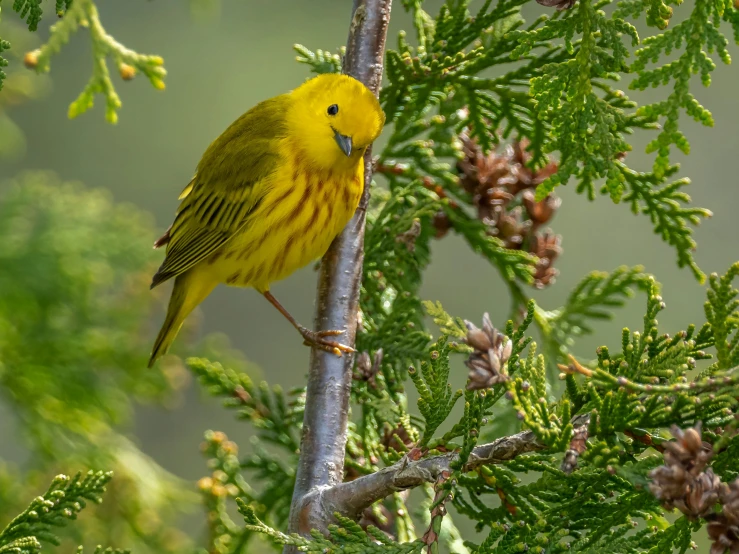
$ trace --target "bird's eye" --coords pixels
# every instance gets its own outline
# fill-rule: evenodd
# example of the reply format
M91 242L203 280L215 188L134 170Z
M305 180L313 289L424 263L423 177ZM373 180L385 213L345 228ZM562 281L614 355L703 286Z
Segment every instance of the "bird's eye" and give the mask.
M339 110L339 108L337 104L332 104L334 105L330 105L327 110L328 115L330 115L332 116L337 114Z

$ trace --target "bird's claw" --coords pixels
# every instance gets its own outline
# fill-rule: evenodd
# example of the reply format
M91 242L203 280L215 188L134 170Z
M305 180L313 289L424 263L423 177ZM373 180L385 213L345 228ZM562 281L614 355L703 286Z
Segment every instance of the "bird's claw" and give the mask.
M354 353L355 349L349 346L331 340L327 340L325 337L337 336L343 334L344 330L335 330L313 331L306 328L301 328L300 332L304 339L304 344L308 346L312 346L325 351L330 352L341 358L343 352L350 353Z

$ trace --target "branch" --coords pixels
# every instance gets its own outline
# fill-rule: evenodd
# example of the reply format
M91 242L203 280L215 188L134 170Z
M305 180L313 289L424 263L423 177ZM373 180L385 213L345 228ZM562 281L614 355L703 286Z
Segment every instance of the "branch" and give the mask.
M452 464L458 457L457 452L409 462L407 456L392 466L350 481L316 491L312 503L316 509L322 512L320 516L323 521L327 521L335 513L355 518L367 507L393 493L422 485L426 483L435 483L439 475L446 471L451 471ZM549 448L537 439L533 431L524 431L474 448L462 472L472 471L483 465L496 464L511 460L522 454L544 450ZM574 433L586 430L589 424L589 414L584 414L573 419Z
M289 520L289 531L307 535L312 528L325 530L330 519L315 501L315 491L342 483L349 403L352 378L352 356L337 357L332 354L313 349L310 363L300 455ZM371 149L365 153L365 189L356 213L344 230L334 241L322 261L318 287L315 329L346 329L347 344L353 345L355 341L364 249L365 218L372 172ZM345 72L361 81L377 95L381 84L385 43L392 0L355 0L343 67Z
M105 97L106 109L106 119L114 125L117 121L117 111L122 105L113 83L106 60L109 56L116 65L122 79L127 81L133 79L138 72L144 74L156 89L161 90L165 88L164 78L166 74L161 56L140 54L127 48L108 34L101 22L94 0L75 0L69 7L61 20L51 27L48 41L38 49L27 53L23 64L39 73L49 72L52 57L58 54L70 39L71 35L81 27L89 27L91 40L93 61L93 73L85 88L69 107L68 114L69 118L75 118L93 107L95 95L100 94Z

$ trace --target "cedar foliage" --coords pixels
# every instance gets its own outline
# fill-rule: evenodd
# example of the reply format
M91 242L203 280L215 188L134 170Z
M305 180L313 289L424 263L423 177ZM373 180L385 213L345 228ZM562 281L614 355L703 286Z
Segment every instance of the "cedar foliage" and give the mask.
M274 546L293 545L306 552L456 553L573 552L653 553L685 552L706 525L714 554L739 550L739 440L736 433L739 391L739 292L735 287L739 263L707 280L705 319L670 335L659 328L658 316L666 307L658 282L639 267L587 274L562 306L543 308L528 297L530 288L552 284L562 239L543 229L558 207L556 188L571 183L592 201L600 195L649 217L655 231L701 284L706 277L693 258L693 230L710 212L692 205L671 155L673 146L687 154L690 144L678 125L681 112L712 126L712 115L700 102L690 76L697 73L708 87L715 57L729 64L727 28L739 42L739 11L731 0L576 0L539 0L541 17L525 22L520 10L529 0L447 0L435 15L425 10L423 0L401 1L413 18L413 33L400 32L396 48L387 52L381 103L387 115L387 144L377 153L371 210L368 214L359 332L344 480L358 479L404 459L458 454L448 473L421 488L424 501L400 492L374 504L356 521L338 513L328 535L297 536L285 533L297 463L305 392L256 382L232 364L191 357L186 364L209 392L254 426L257 435L246 456L223 433L208 431L202 449L212 473L198 482L208 526L207 551L222 554L247 552L258 535ZM512 304L511 319L494 325L485 314L482 327L447 313L438 301L421 298L420 284L431 259L431 243L454 231L502 275ZM92 0L57 1L58 21L47 44L25 56L26 65L41 72L82 20L90 24L96 72L69 111L72 118L89 108L96 93L104 94L111 123L120 104L104 59L112 57L124 79L143 73L158 88L163 87L161 59L128 51L104 32ZM590 362L571 357L572 345L638 292L646 306L642 328L606 338ZM529 430L537 440L536 452L468 470L474 447L500 437L504 429ZM0 552L35 552L47 535L49 518L30 519L34 503L0 535ZM656 154L651 172L640 172L628 165L629 135L637 131L654 133L647 150ZM342 54L296 46L298 60L315 73L341 71ZM615 85L628 75L634 92L653 86L667 89L664 101L642 106ZM41 18L40 1L24 0L12 5L33 31ZM463 360L470 371L465 390L452 390L449 370ZM481 531L480 540L463 540L456 525ZM68 492L72 515L82 508L76 488ZM635 22L647 23L649 36L638 35ZM68 501L57 495L49 514ZM235 503L246 524L232 519Z

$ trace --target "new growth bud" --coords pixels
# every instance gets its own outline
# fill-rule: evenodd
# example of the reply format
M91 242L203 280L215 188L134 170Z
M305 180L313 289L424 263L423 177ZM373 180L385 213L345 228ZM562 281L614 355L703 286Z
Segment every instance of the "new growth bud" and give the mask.
M135 77L136 73L136 69L132 66L125 63L121 63L118 68L120 75L122 79L127 81L131 80Z

